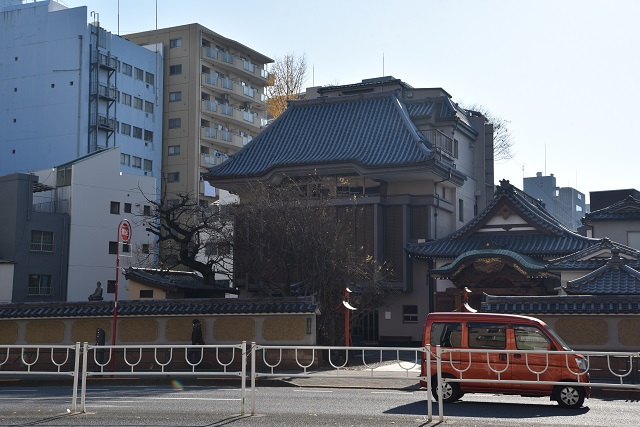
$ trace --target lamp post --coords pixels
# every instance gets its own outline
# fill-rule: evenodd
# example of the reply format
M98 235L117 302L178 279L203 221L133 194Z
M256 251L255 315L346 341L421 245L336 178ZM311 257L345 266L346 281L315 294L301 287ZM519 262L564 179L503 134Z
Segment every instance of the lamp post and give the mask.
M120 221L118 228L118 232L116 258L116 272L114 292L114 314L112 330L112 345L115 346L116 340L116 336L117 326L116 328L118 305L118 290L119 274L120 252L121 244L129 244L131 240L132 230L130 222L126 219Z
M350 311L354 311L358 309L354 307L349 303L349 294L353 292L347 286L344 291L344 295L342 303L344 307L345 332L345 346L348 347L350 346Z

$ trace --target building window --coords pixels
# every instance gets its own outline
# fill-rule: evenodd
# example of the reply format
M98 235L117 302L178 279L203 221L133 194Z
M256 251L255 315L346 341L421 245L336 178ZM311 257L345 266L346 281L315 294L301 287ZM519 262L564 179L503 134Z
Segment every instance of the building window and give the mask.
M154 85L155 78L153 73L146 72L145 76L145 80L146 84L150 85Z
M173 129L180 128L181 126L181 118L170 118L169 121L169 129Z
M169 95L169 102L176 102L181 101L181 91L176 91L178 92L170 92Z
M139 292L139 298L153 298L153 290L142 290L142 288Z
M51 275L29 274L28 291L28 296L47 296L51 295Z
M167 204L167 208L171 208L175 207L179 205L180 201L179 199L168 199L166 203Z
M135 138L142 139L143 132L142 128L141 128L134 126L133 129L133 137Z
M182 38L176 38L174 39L170 39L170 48L174 48L181 47L182 45Z
M127 166L130 166L130 155L128 154L121 153L120 156L120 164Z
M32 230L31 233L31 241L30 250L40 252L53 252L53 232Z
M134 108L141 110L143 109L143 100L139 98L135 97L134 98Z
M150 249L149 244L145 244L147 243L141 245L141 249L142 253L147 254L151 253L150 252Z
M170 156L179 155L180 153L180 146L178 145L168 146L168 155Z
M459 199L458 202L458 217L459 221L463 222L464 220L464 204L463 199Z
M132 66L129 64L123 62L122 65L122 72L123 74L128 76L132 76Z
M142 158L134 156L132 158L132 167L136 168L141 169L142 165Z
M124 105L131 106L132 100L132 96L123 92L122 91L121 103Z
M418 321L418 306L416 305L403 305L403 323L417 323Z
M116 284L115 280L107 280L107 293L114 294L115 292L115 288Z
M182 65L180 64L176 64L178 65L171 65L170 68L170 75L178 75L182 74Z
M152 170L152 160L144 159L144 170L148 172L151 172Z
M145 80L144 79L144 72L143 70L136 67L135 70L135 79L141 81Z
M114 241L110 241L109 244L109 254L114 254L114 255L118 253L118 242Z
M152 102L146 101L145 102L145 112L153 114L154 110L154 105Z
M178 172L172 172L167 174L167 182L179 182L180 178L180 173Z
M131 124L121 123L121 132L119 132L123 135L131 136Z
M147 130L145 130L144 133L144 140L148 142L152 142L153 140L153 131Z
M151 214L151 206L149 205L144 205L143 210L143 214L146 216L150 216Z
M111 201L110 204L110 213L113 214L119 214L120 212L120 203L116 201Z

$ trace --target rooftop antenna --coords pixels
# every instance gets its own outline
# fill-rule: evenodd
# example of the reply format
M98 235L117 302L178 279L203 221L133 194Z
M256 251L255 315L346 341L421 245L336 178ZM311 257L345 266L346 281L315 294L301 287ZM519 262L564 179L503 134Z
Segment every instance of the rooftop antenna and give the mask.
M120 16L119 17L120 7L120 1L118 0L117 5L117 31L118 37L120 34L120 24L119 20Z
M385 75L385 71L384 67L385 69L384 56L384 51L382 54L382 74L383 78Z
M544 145L544 175L547 176L546 165L546 142Z

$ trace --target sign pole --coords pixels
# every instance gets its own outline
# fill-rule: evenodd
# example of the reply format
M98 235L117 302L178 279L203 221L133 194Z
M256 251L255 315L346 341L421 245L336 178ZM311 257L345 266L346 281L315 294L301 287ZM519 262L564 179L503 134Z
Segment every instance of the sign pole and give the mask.
M112 346L116 344L117 321L118 303L119 266L120 260L120 248L121 244L129 244L131 240L132 231L130 223L127 219L122 219L118 227L118 231L116 259L116 271L114 295L114 314L112 332Z

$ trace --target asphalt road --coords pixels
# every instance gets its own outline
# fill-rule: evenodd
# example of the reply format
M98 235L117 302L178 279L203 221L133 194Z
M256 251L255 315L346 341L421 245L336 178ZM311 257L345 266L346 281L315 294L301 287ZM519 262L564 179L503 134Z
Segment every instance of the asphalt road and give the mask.
M415 426L438 425L436 415L430 424L427 419L426 391L413 388L402 390L295 387L261 387L256 391L255 416L240 416L241 407L240 390L235 387L211 387L191 386L183 387L176 384L163 386L107 386L91 387L87 390L86 413L73 414L67 412L71 402L71 387L57 386L0 388L0 426L251 426L255 425L266 426ZM574 427L636 425L640 412L640 401L589 399L581 410L566 410L545 398L530 398L466 394L461 402L445 405L444 410L445 424L459 426L558 426ZM248 393L246 404L247 415L251 413L251 397ZM433 413L437 415L437 403Z

